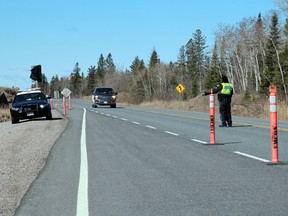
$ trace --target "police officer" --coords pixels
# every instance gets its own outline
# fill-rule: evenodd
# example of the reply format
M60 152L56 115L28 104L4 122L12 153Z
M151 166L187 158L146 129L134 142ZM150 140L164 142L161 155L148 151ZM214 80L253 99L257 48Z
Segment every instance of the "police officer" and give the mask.
M232 127L231 107L231 100L233 93L233 85L230 83L229 82L227 76L224 75L221 77L222 83L216 87L212 89L213 93L218 93L219 109L220 115L220 117L222 124L218 126L220 127ZM205 92L201 95L208 95L212 92Z

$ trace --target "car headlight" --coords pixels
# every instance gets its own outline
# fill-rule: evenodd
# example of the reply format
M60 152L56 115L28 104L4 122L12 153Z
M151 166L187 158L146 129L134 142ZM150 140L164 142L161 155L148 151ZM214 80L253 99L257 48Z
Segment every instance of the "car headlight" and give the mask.
M21 109L17 107L12 107L11 110L17 112Z
M115 100L116 98L115 94L114 96L111 97Z
M42 109L48 106L46 105L48 104L40 104L40 108Z

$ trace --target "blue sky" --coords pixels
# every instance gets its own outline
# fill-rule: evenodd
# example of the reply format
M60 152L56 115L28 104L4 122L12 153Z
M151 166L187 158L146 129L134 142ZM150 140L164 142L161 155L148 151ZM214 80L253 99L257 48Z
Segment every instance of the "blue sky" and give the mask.
M154 48L157 52L161 61L167 63L171 61L176 61L181 46L186 44L196 29L200 29L206 38L207 44L211 49L214 41L214 33L219 24L235 24L248 17L256 17L260 11L263 15L274 9L278 9L275 0L208 0L204 1L188 0L114 0L107 1L89 0L2 0L0 6L0 27L2 36L0 42L1 61L0 68L0 86L13 86L25 89L31 86L30 72L31 66L41 64L42 70L50 82L51 78L57 74L60 77L69 76L77 61L82 71L87 76L87 69L91 66L97 66L101 52L105 58L111 52L115 64L118 69L124 70L129 67L136 56L143 60L147 63Z

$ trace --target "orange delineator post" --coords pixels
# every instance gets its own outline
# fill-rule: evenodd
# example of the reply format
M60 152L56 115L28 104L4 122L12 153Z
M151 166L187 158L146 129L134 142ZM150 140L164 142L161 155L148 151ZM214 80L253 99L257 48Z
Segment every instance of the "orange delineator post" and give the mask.
M215 140L215 96L212 89L211 90L209 102L210 108L210 144L214 144L216 143Z
M67 114L66 109L66 100L64 95L63 98L63 114L66 115Z
M271 142L271 146L272 158L271 162L273 163L277 163L279 162L278 153L278 143L277 124L277 108L276 97L277 89L276 91L276 86L271 86L269 87L270 101L270 128Z

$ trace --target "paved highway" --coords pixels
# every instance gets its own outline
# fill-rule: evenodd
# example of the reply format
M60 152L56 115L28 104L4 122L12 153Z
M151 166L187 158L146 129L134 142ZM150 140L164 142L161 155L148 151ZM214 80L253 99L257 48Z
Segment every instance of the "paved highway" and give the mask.
M66 110L69 123L65 131L55 144L49 156L47 164L22 201L16 215L30 216L53 215L69 216L73 215L82 216L90 215L101 216L169 215L173 216L204 215L288 215L288 189L287 185L288 173L288 165L268 165L271 158L271 152L269 120L251 119L233 116L233 128L216 128L216 143L222 145L209 145L210 138L209 129L209 114L133 106L118 106L115 110L107 107L92 108L89 102L78 100L73 102L73 110ZM283 163L288 161L288 123L280 120L278 126L279 159Z

